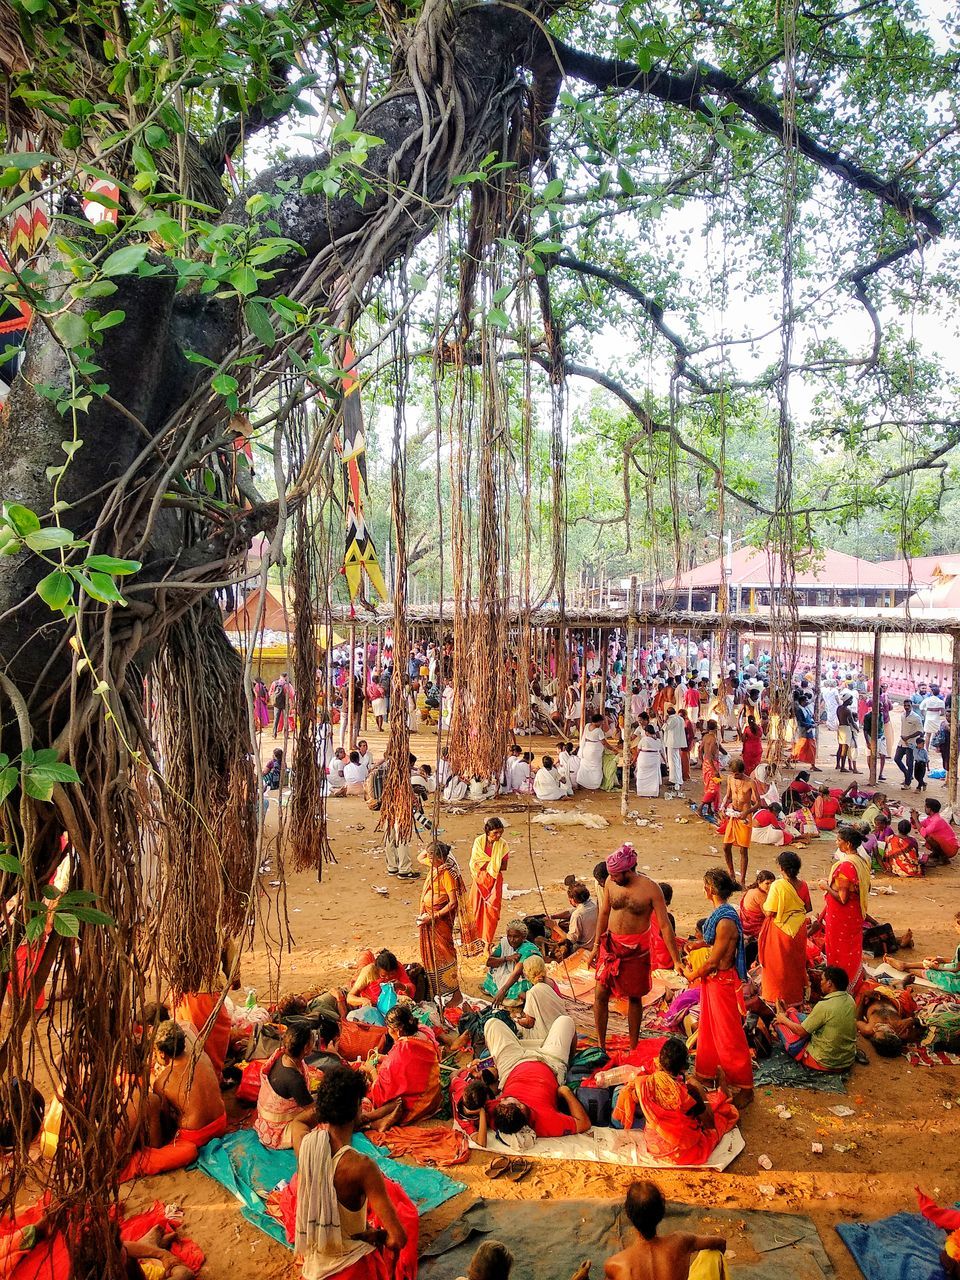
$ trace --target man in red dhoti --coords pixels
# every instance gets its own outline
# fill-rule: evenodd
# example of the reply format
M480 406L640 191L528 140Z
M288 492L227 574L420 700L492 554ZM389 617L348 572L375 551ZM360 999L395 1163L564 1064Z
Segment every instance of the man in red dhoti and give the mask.
M683 970L662 892L655 881L636 873L637 855L632 845L626 844L606 859L608 878L605 884L598 919L596 939L588 965L597 967L594 1008L599 1045L605 1050L610 995L628 999L628 1024L631 1050L637 1046L642 1022L642 1000L651 988L649 938L651 918L656 917L663 941L677 970Z

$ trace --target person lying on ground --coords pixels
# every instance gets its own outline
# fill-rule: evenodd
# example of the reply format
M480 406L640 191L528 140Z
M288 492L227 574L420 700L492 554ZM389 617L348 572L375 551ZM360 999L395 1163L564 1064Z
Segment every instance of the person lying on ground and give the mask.
M485 1240L477 1249L468 1268L466 1276L457 1278L459 1280L509 1280L515 1257L504 1244L497 1240Z
M904 973L921 973L924 978L935 986L948 992L960 993L960 946L958 946L952 960L943 956L930 956L918 963L910 963L895 959L888 960L891 966ZM954 918L955 927L960 933L960 911Z
M524 998L523 1013L516 1016L515 1021L522 1029L521 1034L525 1043L543 1043L556 1020L567 1012L567 1003L557 990L555 984L547 977L545 963L540 955L530 957L523 962L523 977L531 984Z
M164 1233L160 1226L153 1228L137 1241L127 1240L122 1245L127 1258L133 1261L135 1269L128 1269L128 1277L134 1275L142 1276L144 1280L191 1280L195 1273L192 1269L181 1262L169 1248L175 1237L175 1232Z
M684 1232L676 1232L660 1237L657 1233L666 1211L666 1204L662 1193L653 1182L633 1182L626 1193L624 1212L638 1234L637 1239L625 1249L609 1258L604 1265L604 1276L609 1280L718 1280L728 1275L724 1258L727 1243L724 1237L700 1236Z
M740 1115L732 1103L722 1073L718 1073L718 1088L709 1092L702 1091L695 1083L688 1082L689 1055L685 1043L677 1037L670 1037L660 1049L657 1070L649 1074L639 1074L621 1090L613 1114L623 1129L633 1129L637 1107L641 1110L645 1119L644 1137L648 1153L655 1158L679 1165L696 1165L705 1163L721 1137L735 1127Z
M333 1068L314 1092L319 1125L302 1142L296 1185L296 1220L295 1249L304 1261L303 1275L318 1278L332 1276L354 1264L365 1263L360 1273L364 1280L384 1280L397 1274L397 1255L407 1244L407 1236L376 1162L352 1149L351 1141L359 1125L366 1084L363 1074L344 1068ZM372 1229L368 1222L368 1209L375 1214L380 1226Z
M840 1073L852 1067L856 1053L856 1004L847 989L849 984L848 976L844 970L835 966L826 966L821 979L822 997L804 1018L778 1000L773 1024L786 1051L799 1062L813 1070Z
M392 1124L411 1124L430 1117L437 1111L442 1100L439 1069L440 1053L436 1038L418 1023L409 1007L398 1004L386 1014L386 1024L394 1043L390 1050L380 1061L366 1098L364 1117L366 1127L388 1127Z
M526 959L540 955L539 949L528 937L529 931L525 922L515 918L507 924L505 937L492 948L486 961L487 973L481 985L482 991L492 997L495 1008L505 1001L520 1001L529 989L531 983L523 977L523 963Z
M495 1072L475 1062L467 1072L460 1073L451 1081L450 1094L454 1120L465 1133L472 1135L478 1131L481 1111L487 1113L487 1120L498 1095L497 1078Z
M289 1026L283 1036L280 1047L267 1062L262 1072L254 1128L262 1144L269 1149L283 1150L292 1149L297 1156L303 1139L317 1121L314 1104L308 1085L304 1059L312 1048L313 1034L306 1026Z
M527 1126L539 1137L556 1137L585 1132L591 1127L589 1117L571 1089L565 1084L568 1065L577 1034L573 1019L564 1015L555 1022L543 1044L538 1047L523 1043L501 1021L491 1020L485 1030L487 1047L494 1060L500 1093L491 1115L491 1124L498 1133L512 1136ZM479 1146L487 1146L488 1126L486 1111L480 1111L477 1139Z
M857 1030L865 1039L872 1041L877 1052L882 1056L896 1057L901 1052L904 1045L921 1042L928 1031L915 1012L916 1007L909 987L898 991L877 985L870 989L861 991L857 1004Z

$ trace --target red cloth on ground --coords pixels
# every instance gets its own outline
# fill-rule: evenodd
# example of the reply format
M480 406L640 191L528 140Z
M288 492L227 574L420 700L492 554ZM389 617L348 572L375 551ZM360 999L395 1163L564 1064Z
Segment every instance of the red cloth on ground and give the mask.
M191 1023L199 1038L207 1021L220 999L220 993L189 993L184 995L176 1008L175 1017L177 1021ZM211 1029L202 1046L213 1064L218 1080L222 1075L223 1067L229 1046L232 1021L225 1007L221 1006Z
M367 1100L374 1109L398 1097L403 1100L403 1119L410 1122L429 1117L438 1109L441 1099L439 1068L439 1055L435 1039L422 1031L413 1036L399 1038L380 1064L376 1079L367 1096Z
M138 1241L155 1227L160 1227L164 1233L177 1229L178 1222L167 1217L164 1204L158 1199L150 1209L126 1219L121 1223L120 1232L122 1240ZM203 1250L193 1241L187 1238L173 1240L170 1246L170 1251L181 1262L196 1274L204 1264L205 1258Z
M601 936L596 969L596 982L618 997L639 999L651 991L651 965L650 952L645 948L650 932L634 935L616 935L609 931Z
M723 1069L729 1082L736 1087L748 1089L753 1087L752 1060L744 1028L745 1011L742 992L742 983L734 968L710 975L701 980L700 1013L696 1055L696 1073L705 1080L714 1077L718 1067Z
M393 1159L408 1155L421 1164L445 1167L466 1162L469 1157L469 1145L463 1133L446 1127L412 1127L394 1127L384 1132L373 1131L366 1135L375 1145L387 1148Z
M559 1137L576 1133L576 1124L570 1116L560 1112L557 1106L557 1077L545 1062L530 1060L520 1063L510 1071L502 1084L502 1096L512 1098L528 1107L531 1113L531 1126L538 1137Z
M227 1132L227 1118L225 1113L202 1128L195 1130L180 1129L173 1140L161 1147L145 1147L134 1154L121 1174L120 1181L125 1182L137 1177L152 1176L183 1168L195 1160L201 1147L214 1138L222 1136Z
M954 1231L960 1228L960 1210L938 1206L936 1202L922 1192L919 1187L915 1187L920 1212L926 1219L941 1229L947 1231Z

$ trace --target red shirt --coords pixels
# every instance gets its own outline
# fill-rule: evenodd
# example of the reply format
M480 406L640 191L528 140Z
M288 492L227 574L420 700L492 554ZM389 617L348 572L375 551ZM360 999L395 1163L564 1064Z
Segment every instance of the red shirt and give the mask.
M561 1113L557 1107L557 1077L546 1063L535 1060L519 1063L508 1075L502 1085L502 1096L512 1098L529 1108L531 1115L530 1124L537 1137L559 1137L577 1133L575 1121L568 1115Z

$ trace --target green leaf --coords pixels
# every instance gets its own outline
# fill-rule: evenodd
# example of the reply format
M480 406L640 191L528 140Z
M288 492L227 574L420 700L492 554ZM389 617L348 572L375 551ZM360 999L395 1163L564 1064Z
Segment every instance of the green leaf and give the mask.
M102 316L97 320L93 322L92 327L95 332L99 332L122 323L125 318L125 312L118 309L114 309Z
M216 493L217 484L216 483L216 478L213 472L210 468L204 468L202 475L204 487L207 493L212 496Z
M100 266L101 273L106 276L114 276L132 274L144 260L149 252L150 246L146 244L130 244L116 250L110 254Z
M81 146L83 139L83 134L81 126L75 123L68 126L63 132L61 140L63 146L67 149L76 150Z
M26 152L6 153L0 155L0 166L15 168L21 171L27 171L36 167L41 167L49 164L56 163L56 158L50 153L30 151Z
M74 537L72 531L56 526L50 526L29 534L24 539L27 546L35 552L40 552L73 545Z
M0 771L0 803L4 802L18 784L19 779L19 775L15 767L10 766Z
M258 286L257 277L255 272L251 267L244 265L236 268L228 274L227 279L241 295L256 294Z
M69 572L74 579L91 598L106 603L126 603L112 579L101 572L88 574L77 568L71 566Z
M533 252L539 255L549 254L561 252L564 247L561 242L554 240L544 240L537 243L533 246Z
M147 126L144 132L144 136L147 143L151 148L160 148L170 146L170 140L166 131L160 125L152 124Z
M42 887L41 892L43 898L47 901L53 901L59 897L59 890L53 885L47 884Z
M107 913L91 907L77 907L72 910L72 914L80 921L84 923L109 927L115 927L116 923L115 919Z
M636 194L637 190L636 182L630 173L624 167L618 167L617 172L617 179L624 193L631 196Z
M87 320L84 316L68 311L57 317L53 322L53 329L56 335L66 348L72 349L82 346L87 342L89 335L89 329Z
M509 318L505 312L498 308L493 308L486 313L486 322L502 329L507 329L510 324Z
M37 777L31 772L22 774L22 782L25 793L32 798L46 802L51 800L54 788L54 782L46 779L41 776Z
M79 920L75 914L57 911L53 917L53 926L56 932L62 936L76 938L79 934L80 924Z
M65 762L56 761L50 763L46 763L30 768L27 772L31 775L48 782L79 783L79 775L73 767Z
M276 337L267 311L263 304L255 299L248 299L244 305L244 316L251 331L257 339L265 345L272 348L276 342Z
M122 559L106 555L97 554L87 558L85 562L85 568L102 573L121 575L120 576L136 573L141 569L142 563L136 560Z
M59 570L54 570L38 583L36 589L37 594L52 611L59 612L73 600L73 582L69 574Z
M37 941L43 936L46 926L46 916L43 914L32 917L27 923L25 931L27 940L32 943Z
M235 393L238 389L239 384L236 378L226 373L221 373L212 379L211 385L213 390L219 394L226 396Z
M7 853L0 853L0 869L10 874L21 876L23 875L23 867L21 862L15 855Z
M564 188L564 183L562 179L558 178L553 178L547 185L542 193L541 200L545 203L555 200L562 195Z
M10 504L4 506L4 513L8 521L20 537L25 537L29 534L34 533L40 529L40 521L36 514L30 509L19 504Z

